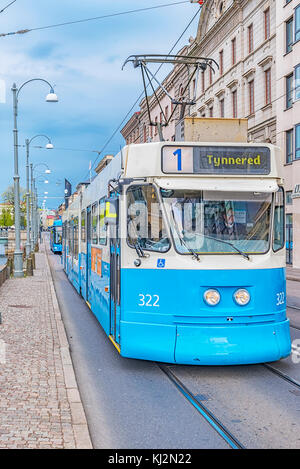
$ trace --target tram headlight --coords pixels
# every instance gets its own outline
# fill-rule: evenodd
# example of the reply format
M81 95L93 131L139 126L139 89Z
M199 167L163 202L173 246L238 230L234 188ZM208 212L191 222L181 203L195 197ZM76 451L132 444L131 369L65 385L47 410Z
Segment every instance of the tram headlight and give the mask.
M208 289L204 294L204 299L207 304L211 306L215 306L219 303L221 298L220 293L216 290L212 289Z
M251 297L249 292L245 289L238 289L234 294L234 298L237 304L241 306L246 306L250 301Z

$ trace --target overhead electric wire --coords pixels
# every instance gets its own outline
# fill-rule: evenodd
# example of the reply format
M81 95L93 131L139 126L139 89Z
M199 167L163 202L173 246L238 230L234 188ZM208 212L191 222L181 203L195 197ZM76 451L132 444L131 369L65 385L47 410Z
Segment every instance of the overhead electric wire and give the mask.
M0 37L3 37L16 34L25 34L29 32L37 31L42 30L59 27L76 24L92 21L95 21L114 17L143 12L161 8L169 7L178 5L186 3L189 3L189 0L184 0L182 1L169 3L167 4L163 4L155 6L142 8L139 9L129 10L121 12L108 14L100 16L71 21L60 23L39 27L22 29L14 32L4 33L0 34Z
M118 126L113 133L105 143L99 152L97 157L94 161L91 169L93 169L98 161L99 158L101 154L109 144L120 129L129 116L144 94L144 90L143 90L134 103ZM186 32L192 24L201 11L202 7L200 7L197 11L196 13L189 22L182 33L176 41L169 52L165 55L167 57L171 54L182 38ZM163 64L162 63L158 68L154 75L155 78L163 66ZM89 174L88 172L86 177L85 175L85 179Z
M2 13L13 4L18 0L14 0L11 2L3 8L0 10L0 14Z

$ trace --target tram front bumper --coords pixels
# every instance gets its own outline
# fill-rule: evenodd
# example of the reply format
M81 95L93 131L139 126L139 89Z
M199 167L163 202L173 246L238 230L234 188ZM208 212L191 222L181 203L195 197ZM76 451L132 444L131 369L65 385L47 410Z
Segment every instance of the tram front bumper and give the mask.
M289 319L282 322L265 324L245 325L210 326L190 325L167 325L121 322L121 354L127 357L181 364L196 365L234 365L251 364L275 361L288 356L291 351L291 345L289 327Z

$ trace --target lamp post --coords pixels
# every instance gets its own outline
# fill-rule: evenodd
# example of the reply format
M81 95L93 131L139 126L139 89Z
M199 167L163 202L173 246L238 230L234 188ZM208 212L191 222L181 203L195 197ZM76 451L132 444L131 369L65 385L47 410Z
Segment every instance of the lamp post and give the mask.
M23 263L21 247L20 218L20 178L19 174L18 151L18 128L17 124L18 110L18 98L20 92L25 85L34 81L41 81L46 83L50 88L50 93L46 97L46 102L57 102L58 99L51 84L46 80L39 78L35 78L24 82L18 89L15 82L12 87L13 99L13 105L14 127L13 131L14 139L14 198L15 220L15 240L14 263L14 277L24 277L23 267Z
M43 165L47 167L45 174L51 173L49 167L45 163L41 163L34 166L31 163L31 191L32 195L31 200L32 198L31 209L31 226L32 230L31 243L31 251L33 252L38 240L39 219L38 212L38 195L37 191L36 182L40 182L49 183L49 181L44 179L39 181L37 181L38 177L42 175L40 172L37 177L34 177L34 172L36 167Z
M47 139L48 140L48 144L46 146L47 149L52 149L54 148L52 143L49 137L45 135L36 135L30 139L26 139L25 143L26 145L26 210L27 224L26 226L27 230L26 251L26 255L28 258L31 252L31 239L30 241L32 226L32 218L30 222L30 210L29 203L30 205L29 178L29 155L30 145L33 140L39 137L43 137Z

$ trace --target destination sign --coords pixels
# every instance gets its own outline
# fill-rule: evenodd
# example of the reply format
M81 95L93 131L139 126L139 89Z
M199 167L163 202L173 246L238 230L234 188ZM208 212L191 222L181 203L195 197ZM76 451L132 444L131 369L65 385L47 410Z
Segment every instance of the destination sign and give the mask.
M251 147L239 146L184 146L180 147L166 146L162 150L162 172L170 174L212 174L235 175L270 175L271 167L270 149L266 147L259 147L255 146Z

